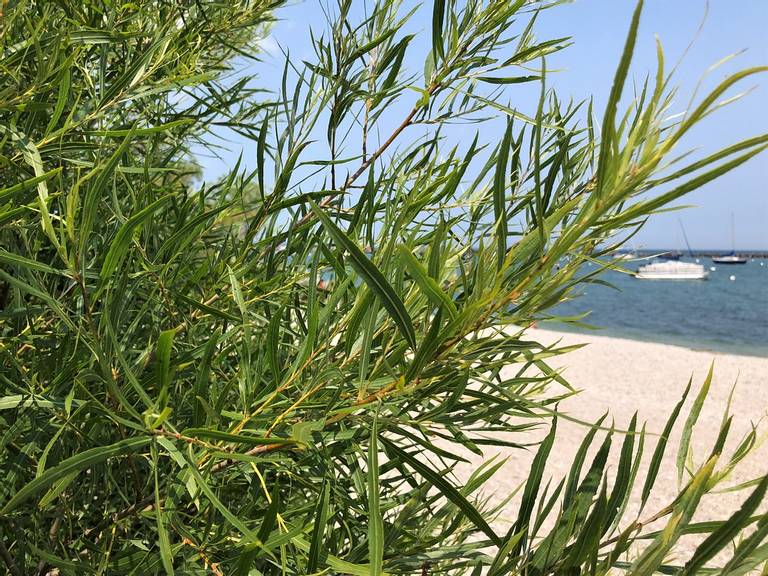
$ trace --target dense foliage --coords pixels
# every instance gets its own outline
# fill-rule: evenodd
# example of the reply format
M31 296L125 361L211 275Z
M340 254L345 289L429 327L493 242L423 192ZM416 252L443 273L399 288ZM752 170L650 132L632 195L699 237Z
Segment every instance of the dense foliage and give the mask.
M632 421L628 435L598 426L584 428L585 439L567 478L546 485L545 465L554 444L556 401L573 392L546 360L568 350L547 348L527 338L524 330L612 263L607 255L651 214L749 159L768 145L761 135L694 161L675 151L681 138L718 107L725 91L760 68L732 74L679 118L665 119L674 96L659 48L657 76L628 97L625 88L641 11L638 4L600 124L590 104L564 103L546 86L545 56L568 46L568 39L535 39L535 15L551 3L531 0L434 0L424 75L406 69L414 59L408 14L397 0L379 0L366 17L344 0L313 38L313 60L287 59L280 93L269 97L236 68L257 55L258 39L282 3L278 0L9 1L0 22L0 493L0 556L10 574L385 574L513 574L700 573L722 549L730 559L717 573L742 574L766 561L768 517L758 515L767 480L751 482L742 508L726 522L691 524L702 494L713 490L756 442L752 432L729 457L722 454L731 419L725 417L719 442L699 466L689 458L690 435L708 387L693 402L680 449L681 495L666 508L627 518L625 511L632 486L642 486L642 504L648 498L683 401L655 443L649 467L639 472L645 436ZM552 428L540 445L508 533L493 529L494 510L479 495L501 462L487 462L463 485L450 471L464 456L488 446L519 446L509 438L535 427ZM190 145L215 143L213 134L224 127L251 141L256 170L239 168L217 182L198 185ZM663 564L682 534L706 534L697 552L678 567ZM523 83L539 83L541 96L536 110L516 110L504 102ZM488 117L507 121L499 142L468 130ZM622 442L619 461L607 463L610 443ZM649 532L648 518L667 523L662 531Z

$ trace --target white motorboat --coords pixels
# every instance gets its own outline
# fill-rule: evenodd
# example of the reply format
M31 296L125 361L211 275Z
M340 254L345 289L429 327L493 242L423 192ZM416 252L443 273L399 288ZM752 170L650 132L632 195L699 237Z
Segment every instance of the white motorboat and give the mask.
M638 268L635 277L639 279L674 280L704 280L709 276L703 265L675 260L668 260L666 261L653 262Z

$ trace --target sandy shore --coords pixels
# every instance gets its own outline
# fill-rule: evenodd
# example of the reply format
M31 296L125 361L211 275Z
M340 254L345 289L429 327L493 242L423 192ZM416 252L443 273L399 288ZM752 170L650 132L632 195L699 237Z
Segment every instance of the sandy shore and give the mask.
M698 464L707 456L715 441L731 389L737 383L730 411L735 415L727 447L732 449L750 429L752 423L759 423L763 433L768 427L765 418L768 413L768 358L692 350L682 347L586 334L560 333L534 328L527 335L547 345L559 341L564 345L587 343L585 347L554 359L550 364L562 369L567 381L583 392L561 403L560 409L576 418L592 422L608 411L617 428L625 428L637 409L639 423L645 422L649 433L659 433L692 375L694 387L673 434L654 490L642 516L655 512L671 502L678 490L675 459L681 430L694 396L705 379L710 363L714 360L714 375L709 396L693 434L694 461ZM485 458L495 454L509 456L509 460L488 486L485 494L498 501L515 491L524 482L534 452L508 451L488 449ZM571 462L587 429L579 424L563 420L559 424L555 445L543 480L549 477L558 480L567 475ZM726 518L737 509L747 492L714 495L708 498L697 520ZM768 473L768 449L763 445L739 466L741 467L725 485L733 485ZM505 531L514 520L519 504L519 494L505 508L496 524L499 531ZM644 466L640 469L641 479L656 443L655 436L647 436L644 454ZM622 437L618 437L613 444L611 476L614 472ZM689 554L696 542L686 540L680 548L682 554ZM630 505L625 518L634 518L637 508ZM479 458L472 456L473 465L479 463ZM464 476L469 466L458 473ZM636 493L632 500L639 501Z

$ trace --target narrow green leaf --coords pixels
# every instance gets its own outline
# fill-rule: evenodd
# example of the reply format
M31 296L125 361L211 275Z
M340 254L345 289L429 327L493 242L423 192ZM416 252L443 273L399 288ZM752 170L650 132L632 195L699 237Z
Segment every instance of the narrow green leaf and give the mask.
M325 423L325 419L320 420L311 420L298 422L293 425L291 429L291 436L290 440L302 446L310 446L312 443L312 437L314 433L323 430Z
M514 64L522 64L542 57L549 54L563 49L571 44L568 37L562 37L541 42L541 43L522 49L509 59L505 61L502 65L504 67Z
M33 554L46 562L52 566L58 568L62 574L75 576L83 574L95 574L96 570L91 566L83 562L76 562L64 559L38 547L34 543L28 542L26 544L33 553Z
M265 542L267 541L276 524L278 512L280 508L280 483L276 479L271 495L271 500L266 512L258 533L258 537L260 541Z
M311 142L304 142L296 147L288 157L275 183L272 194L270 197L270 201L282 200L289 187L290 180L297 161L301 153Z
M722 570L722 576L733 576L745 574L768 560L768 548L763 544L768 536L768 515L764 514L757 523L756 529L736 546L731 558ZM754 552L759 549L762 549L762 554Z
M658 570L670 550L679 539L690 522L705 492L717 461L717 457L713 457L698 470L680 496L676 499L672 513L666 526L653 541L640 555L633 563L629 572L633 576L650 576Z
M355 564L341 559L324 551L323 559L328 566L333 569L336 573L353 576L370 576L369 566L365 564ZM311 546L305 539L300 536L293 536L289 539L298 548L306 552L311 550ZM382 576L389 576L385 573L382 573Z
M104 165L97 165L94 169L96 175L94 180L89 183L84 199L80 222L79 237L80 254L84 254L90 237L102 197L106 190L108 181L112 178L120 160L127 150L133 138L133 134L129 133L117 149Z
M246 444L256 446L261 445L292 444L295 440L286 438L272 437L256 436L242 432L238 434L230 433L222 431L204 428L187 428L180 433L184 436L215 440L234 443Z
M269 115L265 115L264 119L260 128L257 144L257 168L259 191L260 196L263 200L265 194L264 181L264 176L266 152L266 142L269 126Z
M380 576L383 572L384 537L384 526L380 508L379 495L380 486L379 481L378 446L378 412L373 416L373 421L368 452L368 504L369 508L368 533L368 541L370 572L370 576Z
M446 4L445 0L434 0L433 4L432 27L432 51L436 62L442 59L444 54L444 48L443 29L445 20Z
M367 394L369 361L372 354L372 347L371 345L375 331L379 311L378 300L374 298L372 304L367 312L363 326L362 342L360 348L359 376L360 380L360 394L363 395Z
M134 127L126 129L93 130L86 132L89 136L115 138L117 137L124 138L130 135L135 136L144 136L167 132L183 126L191 125L194 121L192 119L184 118L166 123L144 128Z
M440 280L440 272L444 264L441 260L442 256L442 244L445 234L445 222L442 217L441 217L438 225L435 230L430 248L428 264L428 275L437 282Z
M64 110L68 100L71 83L71 69L67 66L63 70L59 78L57 101L56 105L45 130L46 135L50 134L56 126ZM71 60L67 63L71 64Z
M171 37L158 36L160 37L150 39L152 40L142 53L135 57L128 67L123 68L123 73L109 83L108 88L102 93L102 97L96 108L103 109L113 105L122 98L126 97L129 89L134 87L141 82L142 78L147 72L147 68L154 53L168 46Z
M512 137L513 123L512 119L508 119L505 133L497 154L496 170L494 175L493 190L494 217L496 228L497 252L497 268L501 271L506 255L506 244L508 233L508 228L506 208L506 189L507 167L510 149L512 144Z
M755 157L768 149L768 144L754 149L699 175L669 191L644 202L640 202L623 211L619 217L609 221L609 225L617 225L623 222L627 222L651 213L692 191L696 190L713 181Z
M355 60L367 54L396 34L399 27L392 27L375 38L352 51L349 56L342 65L342 68L350 64Z
M499 548L493 562L488 570L488 576L505 576L509 574L509 572L504 563L504 562L507 557L519 544L522 539L525 535L525 532L518 532L506 537L503 546Z
M34 407L39 408L61 410L65 408L66 404L66 400L55 399L39 396L26 394L24 395L13 395L0 397L0 411L13 409ZM83 404L77 400L72 400L73 405L78 406Z
M419 375L428 362L433 359L438 349L445 339L450 334L447 332L441 332L442 322L442 309L439 309L434 315L431 322L429 330L423 339L414 356L404 378L404 383L407 384Z
M625 44L614 78L610 94L605 109L602 127L599 159L596 176L597 180L597 194L599 197L606 184L605 181L610 157L616 137L615 128L617 111L632 59L637 37L637 33L643 6L643 0L638 0L631 22Z
M656 480L670 435L684 403L691 388L692 379L690 379L679 402L675 406L666 423L662 433L658 441L650 462L641 494L641 510L644 508Z
M531 465L531 467L524 490L517 518L507 537L516 532L528 531L531 516L538 494L541 482L548 458L554 443L557 427L557 417L552 419L552 425L549 432L542 442ZM513 553L518 553L523 544L522 540L515 548Z
M442 474L437 472L410 454L395 445L384 438L380 438L380 442L384 445L391 459L398 459L406 463L431 484L440 491L442 495L455 504L474 525L489 537L495 546L502 546L502 541L489 525L483 516Z
M635 412L628 428L621 448L618 466L613 488L610 498L607 504L606 516L609 523L615 518L618 513L627 493L631 488L631 470L632 466L637 419L637 412Z
M157 356L157 381L160 387L159 406L161 410L166 407L171 380L171 360L173 341L176 331L175 329L162 331L158 339L156 348Z
M584 521L583 526L576 527L579 531L576 542L572 545L571 550L563 566L563 571L567 573L575 569L600 547L600 540L604 526L611 522L608 518L611 512L610 508L611 504L607 496L607 485L603 483L597 502L588 518Z
M744 502L740 509L702 542L696 550L691 558L686 564L680 576L696 575L710 559L731 542L747 525L751 516L763 502L768 488L768 475L766 475Z
M161 258L165 254L172 251L180 246L185 246L192 238L192 233L199 227L210 220L210 219L231 207L233 203L229 202L198 215L187 222L165 241L159 249L157 253L157 258Z
M159 209L165 204L171 200L172 196L168 195L157 200L136 213L123 224L111 243L100 272L100 291L104 288L107 281L119 266L126 255L134 233L143 226L148 219Z
M410 249L405 245L402 244L398 246L398 250L401 261L413 279L430 302L439 308L444 309L451 319L455 318L457 314L457 309L455 304L428 273L417 259L413 255Z
M700 413L709 391L713 375L714 365L712 361L707 376L694 402L684 425L677 456L678 483L682 482L683 475L687 458L688 458L693 428L698 420Z
M112 457L125 453L135 451L149 443L150 437L133 437L115 443L111 445L92 448L81 452L48 469L44 473L22 487L0 510L1 514L8 514L14 511L23 503L41 491L46 489L59 479L75 472L79 473L90 467L103 462Z
M495 85L516 84L530 82L539 80L541 77L537 75L528 75L526 76L500 77L479 76L475 78L480 81Z
M327 520L329 516L329 487L327 482L323 482L323 484L315 510L312 534L306 569L307 574L316 572L320 566L321 556L325 550L324 541Z
M106 331L108 338L112 345L112 351L124 373L125 377L134 390L139 395L146 409L154 407L154 403L149 395L139 380L125 357L123 350L123 345L118 339L111 317L110 309L106 308L102 315L102 324L106 327Z
M221 310L197 301L182 293L175 294L179 299L196 309L206 313L214 317L233 322L240 322L242 318L226 311Z
M151 446L151 453L153 464L154 490L155 496L155 510L156 524L158 532L158 542L162 564L166 574L173 576L175 573L173 563L173 554L168 533L166 526L166 521L162 503L158 471L159 465L159 460L157 450L154 442Z
M248 546L245 551L240 554L235 571L236 576L247 576L251 573L253 561L258 557L260 551L267 551L275 546L274 540L271 544L265 545L268 541L277 523L277 519L280 506L280 485L279 481L275 481L270 497L270 502L263 519L258 534L258 541L254 544Z
M48 207L48 199L49 199L46 174L40 153L36 145L25 134L0 123L0 132L10 135L12 140L21 151L25 161L32 169L36 178L36 183L38 194L38 207L43 230L53 245L66 263L66 258L53 227L51 216Z
M570 468L563 498L563 506L566 510L571 503L577 489L583 464L586 458L587 452L592 443L593 439L607 415L607 412L597 420L590 428L579 447Z
M12 198L17 194L28 190L50 179L58 174L62 171L62 167L58 167L42 174L24 180L16 184L0 189L0 204Z
M722 149L702 159L692 163L681 169L657 179L650 181L649 186L656 187L675 180L713 164L716 162L743 150L747 150L756 148L768 143L768 133L760 136L745 139L737 143Z
M352 265L369 287L379 298L406 339L411 348L416 348L416 340L415 333L411 319L402 301L384 276L359 248L313 201L309 200L312 209L335 242L350 254Z
M212 504L232 526L238 530L252 542L257 542L257 535L242 521L227 508L221 501L200 473L195 464L189 461L188 457L184 456L185 469L191 473L201 491L205 494ZM171 441L164 437L158 437L157 442L165 447L169 453L179 453Z
M74 471L54 482L52 486L40 499L37 504L37 508L41 510L46 510L71 484L75 480L79 474L79 471Z
M691 114L686 117L677 130L665 145L668 148L676 142L689 130L701 120L709 111L711 107L717 100L724 93L732 86L743 79L753 75L768 72L768 66L763 65L741 70L727 77L710 92L702 101Z
M10 285L14 286L21 290L44 301L57 315L72 332L77 332L77 329L71 319L61 306L58 300L54 299L51 295L30 285L16 277L8 273L0 268L0 277Z
M193 427L199 427L205 423L205 416L204 399L208 396L208 392L210 385L210 377L213 358L217 346L219 342L220 332L217 331L212 334L208 340L203 357L195 378L195 390L194 394L195 400L195 405L193 419Z
M0 262L5 264L36 271L64 276L69 276L66 272L54 268L36 260L32 260L16 254L12 253L0 248Z
M274 312L268 325L266 338L267 360L275 382L281 382L283 377L283 371L280 359L280 325L283 312L283 307Z

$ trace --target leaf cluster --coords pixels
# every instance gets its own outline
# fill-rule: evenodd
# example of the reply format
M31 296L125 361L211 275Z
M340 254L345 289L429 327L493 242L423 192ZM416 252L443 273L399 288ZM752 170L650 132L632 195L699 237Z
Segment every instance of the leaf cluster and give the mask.
M764 150L768 136L755 136L693 162L672 152L689 130L715 110L725 90L762 69L745 70L725 79L682 118L667 120L674 93L659 49L657 75L627 102L626 83L643 3L636 10L599 132L591 105L563 102L547 87L544 57L568 46L569 39L536 40L533 32L537 14L555 3L499 0L434 1L423 75L407 71L415 51L407 14L396 0L379 0L362 16L350 0L340 0L322 33L313 33L313 61L286 60L278 94L266 95L233 67L256 54L255 41L280 8L280 1L87 2L22 0L5 5L0 46L0 404L0 555L9 573L114 574L603 574L702 573L717 553L730 547L729 561L716 573L743 574L765 561L768 518L757 513L768 483L761 477L734 516L704 525L692 521L703 495L715 489L756 443L756 431L744 438L730 457L722 455L732 419L725 417L717 446L702 465L693 466L689 440L709 385L707 379L688 416L679 455L680 496L650 518L667 526L651 532L646 519L625 514L633 486L641 484L643 505L653 489L682 400L657 442L647 474L638 473L646 436L635 420L624 433L591 424L567 478L545 485L545 466L555 444L557 402L575 392L547 360L570 350L534 342L525 331L613 263L609 255L651 215ZM481 494L502 461L487 461L463 484L453 474L456 466L489 446L523 450L523 432L551 426L539 446L514 519L506 506L490 506ZM235 165L219 182L197 185L190 147L201 142L215 152L214 134L225 127L250 140L256 168ZM690 532L708 535L684 566L664 564L679 539ZM522 112L505 103L518 83L540 83L537 109ZM494 120L505 125L501 141L484 141L482 126ZM450 127L457 123L478 128L473 138L461 139ZM622 435L619 461L609 467L608 451ZM494 525L497 517L513 527L504 535Z

